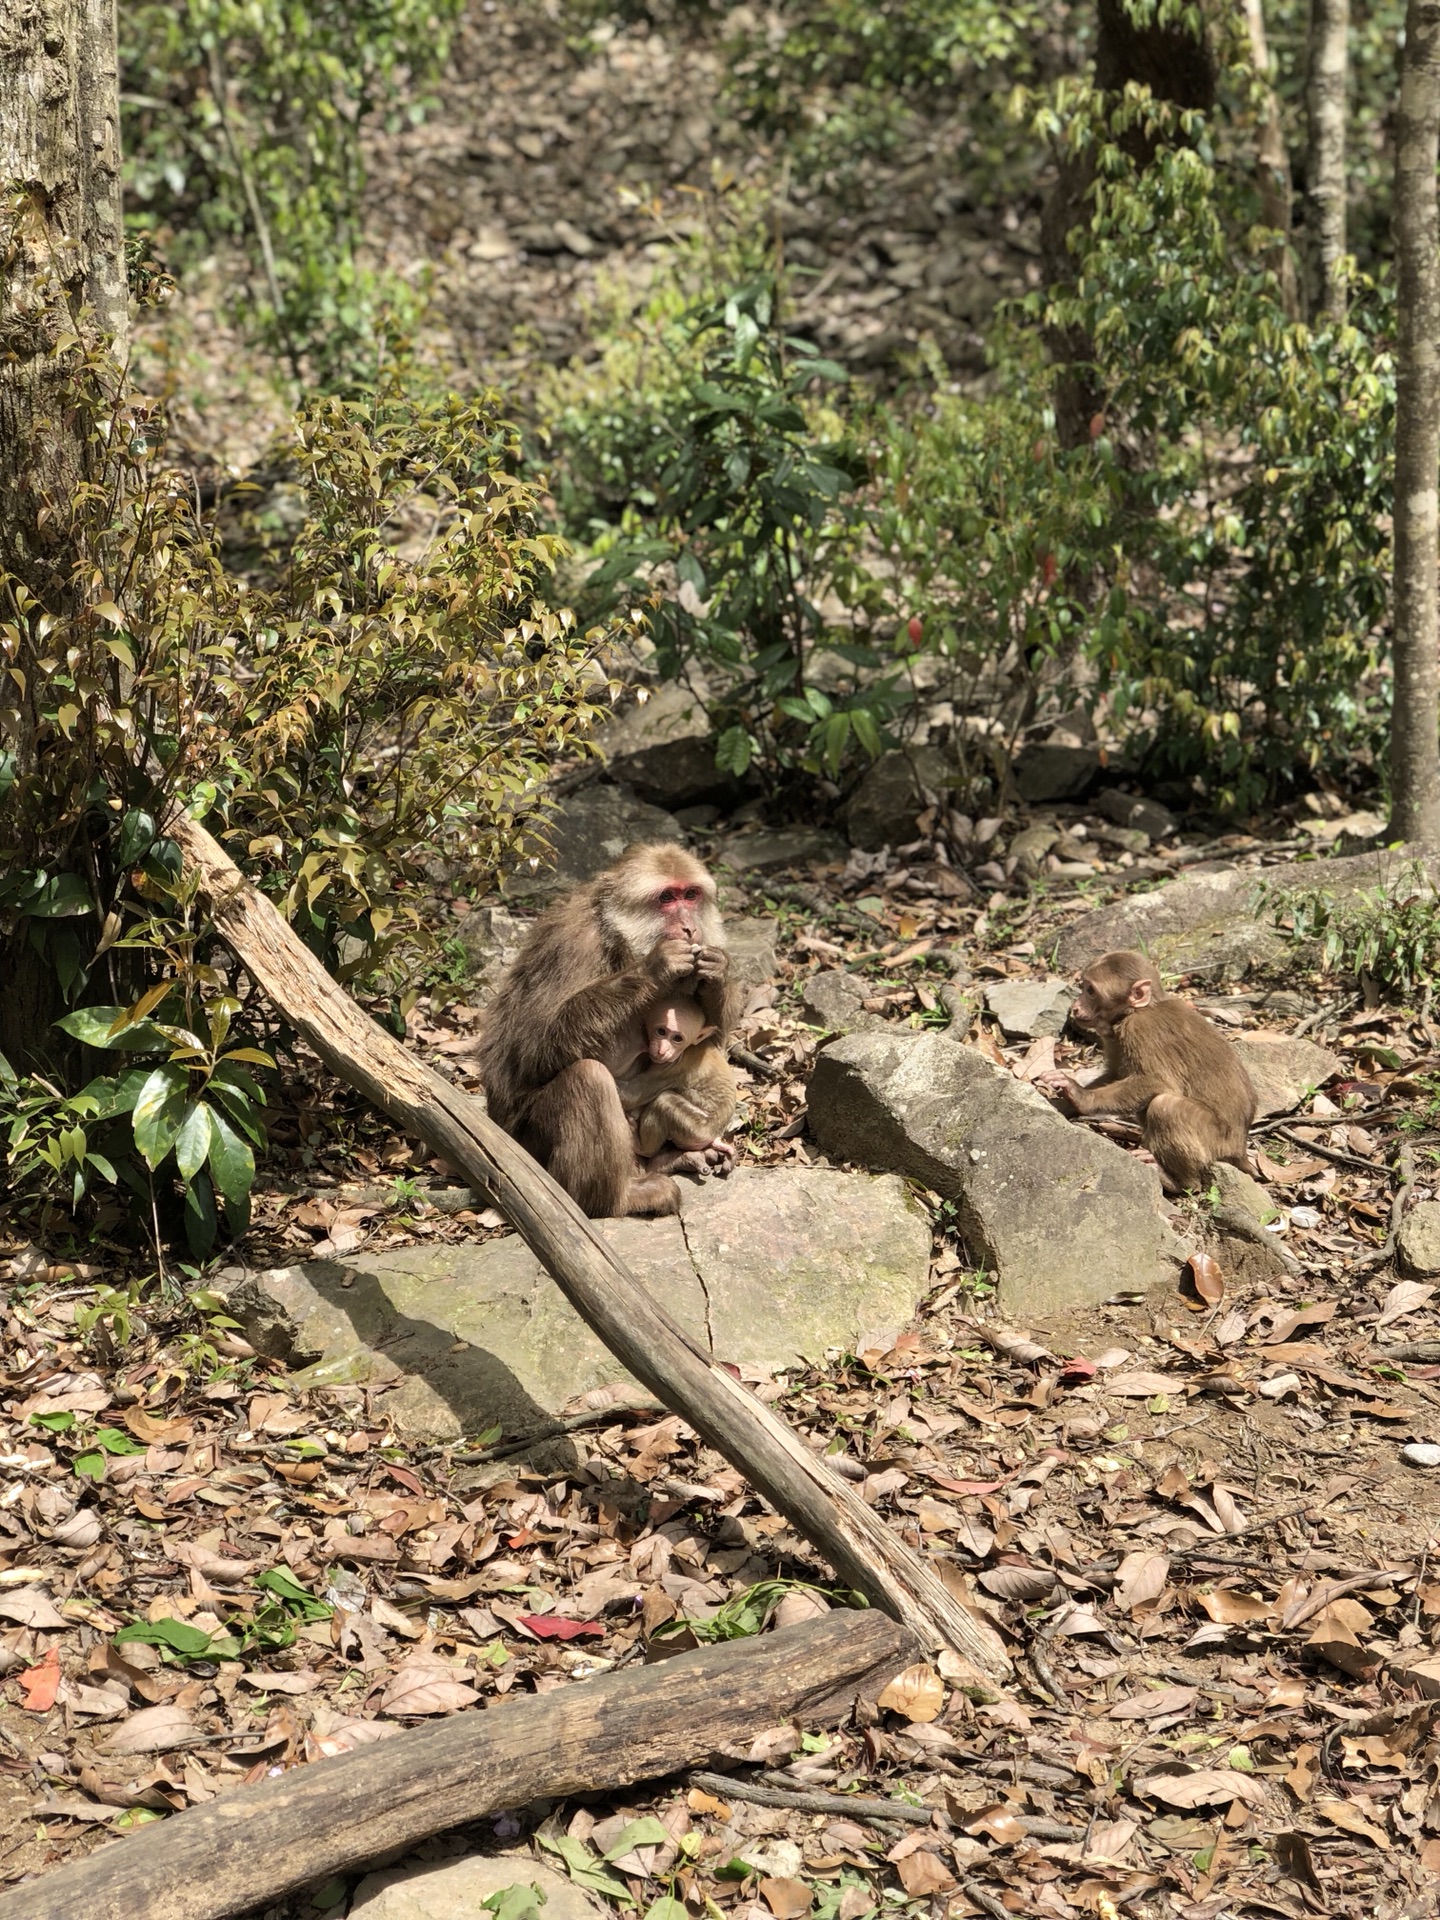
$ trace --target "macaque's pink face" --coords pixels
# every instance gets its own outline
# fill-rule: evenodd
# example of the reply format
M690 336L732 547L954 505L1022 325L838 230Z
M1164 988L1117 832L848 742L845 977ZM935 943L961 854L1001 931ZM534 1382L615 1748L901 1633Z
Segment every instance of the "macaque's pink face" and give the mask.
M655 1010L648 1022L647 1039L649 1058L654 1065L668 1065L701 1039L713 1032L715 1028L706 1026L699 1008L693 1003L682 1002Z
M664 936L678 938L698 944L700 940L700 924L704 895L702 887L690 881L672 879L663 881L654 898L656 910L662 923Z

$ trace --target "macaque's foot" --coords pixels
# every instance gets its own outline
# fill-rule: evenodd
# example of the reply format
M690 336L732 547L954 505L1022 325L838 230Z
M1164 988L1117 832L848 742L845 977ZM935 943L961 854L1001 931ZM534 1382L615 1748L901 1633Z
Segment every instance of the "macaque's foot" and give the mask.
M704 1147L684 1149L666 1147L647 1162L650 1171L670 1173L681 1172L692 1173L703 1179L712 1174L722 1178L728 1175L734 1165L736 1149L731 1143L716 1140Z
M1144 1147L1134 1147L1129 1150L1132 1156L1144 1165L1160 1166L1154 1154Z

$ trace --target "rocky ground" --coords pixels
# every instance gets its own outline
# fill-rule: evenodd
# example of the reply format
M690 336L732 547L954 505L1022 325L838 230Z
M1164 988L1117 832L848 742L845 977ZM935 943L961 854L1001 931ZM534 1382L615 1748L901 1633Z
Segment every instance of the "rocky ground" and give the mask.
M720 869L750 989L738 1175L687 1202L687 1217L732 1204L742 1228L765 1181L879 1181L839 1165L827 1054L872 1101L885 1093L873 1050L939 1049L926 1071L978 1061L997 1087L1074 1057L1053 957L1106 942L1139 910L1166 940L1191 942L1191 990L1247 1051L1268 1109L1255 1136L1263 1188L1242 1182L1168 1215L1169 1276L1139 1285L1108 1237L1080 1249L1093 1280L1050 1311L1013 1311L1005 1275L1025 1270L998 1213L906 1108L898 1134L937 1171L896 1188L888 1237L919 1230L884 1324L866 1324L864 1287L844 1307L844 1331L800 1365L747 1367L756 1388L1002 1628L1018 1659L1007 1697L979 1702L934 1674L895 1695L877 1725L817 1737L763 1727L726 1788L686 1782L511 1813L423 1848L399 1890L356 1871L276 1914L462 1915L497 1884L567 1876L569 1899L783 1920L910 1906L954 1914L1430 1913L1440 1850L1436 1784L1440 1595L1429 1567L1440 1455L1435 1024L1321 977L1260 912L1241 969L1234 937L1268 866L1334 888L1366 860L1295 863L1297 822L1217 847L1115 790L1111 798L1013 810L990 831L912 815L905 853L845 852L715 817L691 828ZM12 1882L128 1828L421 1720L653 1658L669 1632L710 1638L738 1604L773 1605L772 1580L826 1584L809 1548L723 1461L619 1378L556 1383L492 1421L454 1394L452 1368L499 1337L494 1313L417 1346L344 1303L383 1270L424 1266L433 1298L490 1248L514 1248L501 1223L317 1074L280 1119L268 1186L236 1265L254 1277L307 1260L332 1308L375 1341L295 1343L309 1312L260 1314L221 1276L244 1328L169 1319L161 1305L91 1324L96 1275L16 1246L4 1389L0 1875ZM415 1010L411 1040L462 1078L492 973L531 906L447 902L471 960ZM573 796L560 838L572 874L602 863L643 804L604 785ZM828 1811L756 1805L755 1784L837 1796ZM1062 1133L1149 1181L1115 1144L1055 1118ZM855 1789L896 1802L894 1822L849 1817ZM956 1229L965 1217L995 1227L992 1265ZM724 1295L723 1259L700 1280Z

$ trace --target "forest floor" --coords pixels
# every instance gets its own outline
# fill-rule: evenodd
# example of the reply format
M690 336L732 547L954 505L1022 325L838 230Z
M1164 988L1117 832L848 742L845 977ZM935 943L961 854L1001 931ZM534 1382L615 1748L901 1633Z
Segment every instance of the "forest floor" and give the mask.
M619 1905L676 1893L692 1913L783 1920L909 1905L950 1914L1431 1913L1440 1855L1434 1811L1440 1758L1440 1676L1404 1679L1440 1627L1440 1479L1402 1461L1401 1446L1440 1438L1440 1368L1379 1351L1440 1336L1434 1290L1379 1265L1401 1146L1433 1165L1435 1024L1295 980L1352 1075L1316 1099L1309 1151L1267 1143L1296 1274L1260 1285L1210 1273L1204 1292L1162 1291L1008 1330L974 1291L938 1207L932 1294L888 1350L832 1356L763 1390L911 1542L935 1552L1002 1628L1019 1660L1008 1697L984 1705L932 1678L874 1727L803 1740L790 1728L759 1729L746 1778L793 1790L876 1793L933 1810L924 1828L763 1807L680 1781L514 1812L421 1849L432 1860L536 1840L543 1858L583 1875L607 1853ZM457 1465L453 1448L407 1448L387 1424L384 1388L297 1386L222 1329L209 1352L135 1325L115 1349L82 1328L97 1276L19 1248L7 1346L0 1650L9 1673L0 1710L0 1879L12 1881L94 1845L98 1836L509 1691L546 1691L645 1658L656 1630L677 1617L710 1620L763 1579L826 1580L805 1543L677 1418L627 1413L595 1395L571 1470L534 1471L524 1456ZM807 1158L803 1094L817 1035L795 1013L797 985L820 965L860 970L900 1026L927 1019L936 946L962 951L981 979L1041 973L1059 921L1094 901L1071 883L963 911L938 900L888 904L837 868L784 875L728 900L731 917L766 906L779 917L781 957L773 1005L753 1009L748 1043L783 1073L748 1089L741 1152L760 1163ZM251 1264L500 1229L426 1206L423 1157L320 1076L296 1092L242 1258ZM416 1008L411 1039L443 1065L475 1025L460 985ZM395 1174L394 1205L347 1212L333 1182ZM353 1883L338 1879L275 1914L344 1915ZM1207 1001L1233 1021L1255 1022L1254 995ZM973 1039L1013 1067L1023 1052L981 1026Z

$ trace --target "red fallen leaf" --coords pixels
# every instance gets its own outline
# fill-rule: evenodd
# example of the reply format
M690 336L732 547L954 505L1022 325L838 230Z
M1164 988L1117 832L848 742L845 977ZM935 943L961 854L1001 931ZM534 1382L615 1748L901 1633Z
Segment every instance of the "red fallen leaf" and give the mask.
M600 1622L584 1622L554 1616L518 1615L516 1621L539 1639L571 1640L581 1637L604 1637L605 1629Z
M1079 1357L1068 1359L1060 1371L1060 1379L1062 1383L1073 1381L1085 1381L1093 1378L1098 1370L1097 1362Z
M407 1468L387 1461L385 1470L398 1484L418 1497L425 1497L425 1490L417 1476Z
M61 1676L58 1649L52 1647L40 1662L17 1675L19 1684L25 1690L24 1709L34 1712L48 1712L55 1704Z
M536 1537L533 1530L527 1527L505 1537L505 1543L508 1548L513 1550L529 1543Z
M983 1496L999 1490L1006 1482L998 1480L990 1481L962 1480L932 1471L926 1476L935 1484L948 1491L961 1495ZM1413 1373L1413 1369L1407 1368L1407 1373Z

